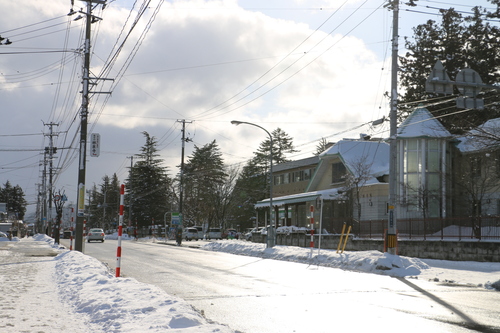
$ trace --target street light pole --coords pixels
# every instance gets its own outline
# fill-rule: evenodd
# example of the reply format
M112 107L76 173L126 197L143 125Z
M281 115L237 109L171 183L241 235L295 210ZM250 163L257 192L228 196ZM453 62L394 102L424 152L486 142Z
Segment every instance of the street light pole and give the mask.
M272 135L264 128L256 124L247 122L233 120L230 124L236 125L245 124L257 127L265 131L268 135L270 139L270 152L269 156L270 170L269 182L270 192L270 196L269 200L270 204L270 227L267 233L267 248L271 248L275 246L275 225L273 217L273 158L273 151L272 153L273 146L273 142Z

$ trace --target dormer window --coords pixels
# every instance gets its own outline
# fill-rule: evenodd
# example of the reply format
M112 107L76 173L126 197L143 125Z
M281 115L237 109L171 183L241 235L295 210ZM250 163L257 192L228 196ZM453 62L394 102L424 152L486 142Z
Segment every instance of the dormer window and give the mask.
M342 162L337 162L339 163L333 163L332 166L332 183L340 183L344 181L345 180L345 176L347 172L347 170L345 166Z

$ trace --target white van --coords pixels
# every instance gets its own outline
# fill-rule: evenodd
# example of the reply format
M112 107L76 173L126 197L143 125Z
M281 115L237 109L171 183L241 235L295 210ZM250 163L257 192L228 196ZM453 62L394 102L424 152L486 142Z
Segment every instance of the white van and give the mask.
M198 237L199 239L203 239L204 237L203 227L201 226L193 226L193 228L196 228L198 232Z
M192 227L189 227L185 229L184 228L183 237L186 241L190 241L194 239L196 241L198 241L198 231L196 228Z
M222 239L222 233L220 228L210 228L206 234L205 237L207 240L214 239Z

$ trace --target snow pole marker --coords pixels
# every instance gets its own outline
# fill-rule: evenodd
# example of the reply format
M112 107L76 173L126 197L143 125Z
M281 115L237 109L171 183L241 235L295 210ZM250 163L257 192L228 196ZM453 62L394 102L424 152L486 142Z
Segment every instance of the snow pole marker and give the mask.
M311 226L310 235L311 235L310 244L311 254L310 252L311 259L313 255L314 245L314 207L312 204L310 207L310 228Z
M70 251L74 250L73 249L73 227L70 227Z
M345 230L346 226L346 223L344 222L339 242L337 249L337 253L339 253L341 248L341 243L342 245Z
M83 231L82 248L82 252L86 251L85 250L85 239L87 235L86 234L86 223L87 223L86 219L84 219L83 224ZM75 244L76 246L76 241Z
M116 272L116 277L120 277L121 259L121 245L122 237L123 223L124 201L124 190L125 186L126 185L122 184L120 190L120 207L119 216L118 237L117 253Z

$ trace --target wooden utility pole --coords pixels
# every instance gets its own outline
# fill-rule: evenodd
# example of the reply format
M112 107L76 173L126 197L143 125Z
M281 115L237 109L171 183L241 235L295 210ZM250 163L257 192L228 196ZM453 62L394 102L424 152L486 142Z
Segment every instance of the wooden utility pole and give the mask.
M82 101L80 111L80 117L81 121L80 128L79 158L78 171L77 196L76 228L75 229L75 250L83 252L83 231L85 207L85 192L86 163L87 128L88 120L88 115L90 88L90 55L91 45L90 41L91 37L91 24L100 20L92 15L92 6L95 4L105 5L107 1L99 0L82 0L87 3L86 12L78 11L78 13L85 15L86 22L84 46L84 58L83 73L82 77L83 81L82 94Z
M398 59L398 30L399 0L392 0L393 20L392 49L391 83L390 128L390 148L389 181L388 223L386 243L387 247L387 252L391 254L396 254L397 246L397 226L396 208L397 172L397 101L398 95L397 91Z
M183 209L183 186L184 160L184 156L185 142L187 142L191 140L189 138L185 138L185 126L186 122L188 123L192 123L192 121L188 122L184 119L182 120L177 120L177 122L181 122L182 124L182 136L181 141L182 139L181 158L180 174L179 193L179 210L181 225L182 227L183 219L182 215Z

